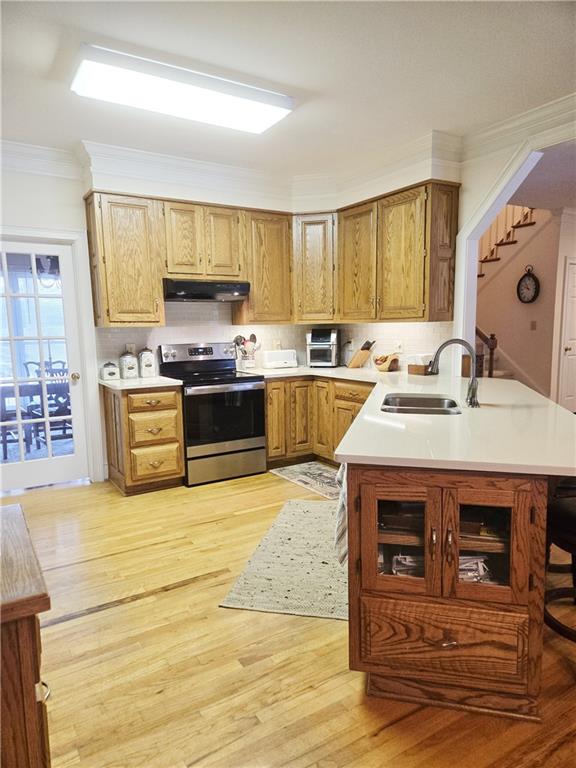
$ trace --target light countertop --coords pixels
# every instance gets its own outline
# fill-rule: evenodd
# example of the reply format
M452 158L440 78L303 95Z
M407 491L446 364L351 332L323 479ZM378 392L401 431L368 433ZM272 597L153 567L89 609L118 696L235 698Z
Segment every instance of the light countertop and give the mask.
M336 449L335 456L338 461L361 464L550 475L576 476L576 416L515 380L480 378L478 395L481 408L469 409L465 402L468 379L448 376L409 376L404 370L397 373L379 374L379 381L350 428ZM458 415L429 415L386 413L380 410L385 394L407 392L449 395L457 401L462 412Z
M144 378L99 380L99 384L105 387L115 390L124 390L154 388L161 388L169 386L182 386L182 380L161 376Z
M325 378L339 379L374 383L378 381L382 381L387 374L383 374L372 368L348 368L344 366L334 367L321 367L300 366L292 368L279 368L275 369L263 368L247 368L245 372L263 375L267 379L272 379L309 376Z

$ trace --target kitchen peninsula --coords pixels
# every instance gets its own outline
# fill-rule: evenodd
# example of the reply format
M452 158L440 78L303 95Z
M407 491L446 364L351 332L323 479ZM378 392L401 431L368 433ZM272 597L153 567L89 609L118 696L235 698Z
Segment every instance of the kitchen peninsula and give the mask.
M335 452L337 460L348 463L348 507L350 624L350 668L368 673L367 694L537 720L542 648L542 623L544 592L546 511L549 482L560 476L576 476L576 420L572 414L519 383L511 380L481 379L479 392L480 408L465 407L467 380L445 376L415 377L402 372L379 381ZM455 400L461 412L448 415L381 411L385 396L396 393L442 395Z

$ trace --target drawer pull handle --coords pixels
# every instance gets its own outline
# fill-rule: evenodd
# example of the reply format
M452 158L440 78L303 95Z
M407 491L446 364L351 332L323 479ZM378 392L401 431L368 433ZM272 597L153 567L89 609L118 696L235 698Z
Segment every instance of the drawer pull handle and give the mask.
M435 561L436 553L437 537L437 533L436 528L432 528L431 535L431 544L430 548L431 554L431 559Z
M445 640L438 643L441 648L447 649L451 648L458 647L459 643L457 641L453 640Z
M447 532L447 541L446 560L449 565L453 562L453 549L452 551L453 543L453 533L450 527Z
M158 399L148 399L147 401L146 399L146 404L152 407L154 407L158 405L161 401Z
M149 466L150 466L154 468L159 468L164 462L164 460L154 460L149 462Z
M43 681L36 684L36 698L37 702L45 703L49 699L51 695L51 690L47 683Z
M151 433L153 435L157 435L161 432L163 428L161 427L150 427L145 430L149 433Z

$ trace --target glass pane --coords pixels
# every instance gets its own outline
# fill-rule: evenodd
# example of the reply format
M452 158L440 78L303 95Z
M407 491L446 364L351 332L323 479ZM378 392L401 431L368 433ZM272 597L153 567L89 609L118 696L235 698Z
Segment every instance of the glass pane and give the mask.
M11 302L13 333L16 336L37 336L38 334L36 319L35 299L31 298L22 298L12 297Z
M6 258L8 274L8 283L10 292L16 294L34 294L34 282L31 258L29 254L7 254Z
M0 258L0 293L5 293L5 286L4 273L2 263Z
M5 338L9 337L8 336L7 304L6 299L3 295L0 299L0 333L1 337Z
M2 446L1 459L1 463L11 463L20 461L19 428L17 424L13 423L0 426L0 441Z
M36 258L36 268L38 283L38 294L44 294L61 295L62 289L59 261L59 257L55 255L38 255Z
M46 426L45 422L39 422L35 423L24 423L22 427L24 435L24 458L26 461L30 460L48 458L48 448L46 438Z
M70 405L70 385L68 380L52 380L47 377L46 381L49 415L51 418L68 416L71 414Z
M60 376L68 374L68 364L66 342L63 340L46 340L43 345L44 347L44 363L47 376Z
M44 409L42 391L42 385L40 381L21 383L19 387L19 394L20 412L22 420L36 419L44 417Z
M56 457L70 455L74 453L74 445L72 425L72 421L68 419L59 421L50 421L50 432L52 451L52 456Z
M460 505L459 581L488 583L506 585L510 585L510 535L512 508L472 505Z
M425 564L424 555L425 503L420 501L378 500L378 572L382 574L407 576L420 578L424 577Z
M10 379L12 376L12 363L10 345L9 341L0 341L0 379Z
M63 301L59 298L40 298L39 300L42 336L64 336L64 324Z
M25 340L13 341L16 361L16 377L21 379L32 378L36 378L40 376L40 356L39 343L34 340Z
M12 385L5 385L0 386L0 421L4 422L8 421L12 421L16 419L16 402L15 387Z

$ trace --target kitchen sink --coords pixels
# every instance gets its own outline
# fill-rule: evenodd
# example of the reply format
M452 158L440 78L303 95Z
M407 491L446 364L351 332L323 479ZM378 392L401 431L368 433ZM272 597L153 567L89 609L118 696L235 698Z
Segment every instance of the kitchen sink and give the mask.
M444 415L456 415L461 413L457 402L451 397L444 395L439 395L415 393L394 393L385 396L381 409L383 412L392 413Z

